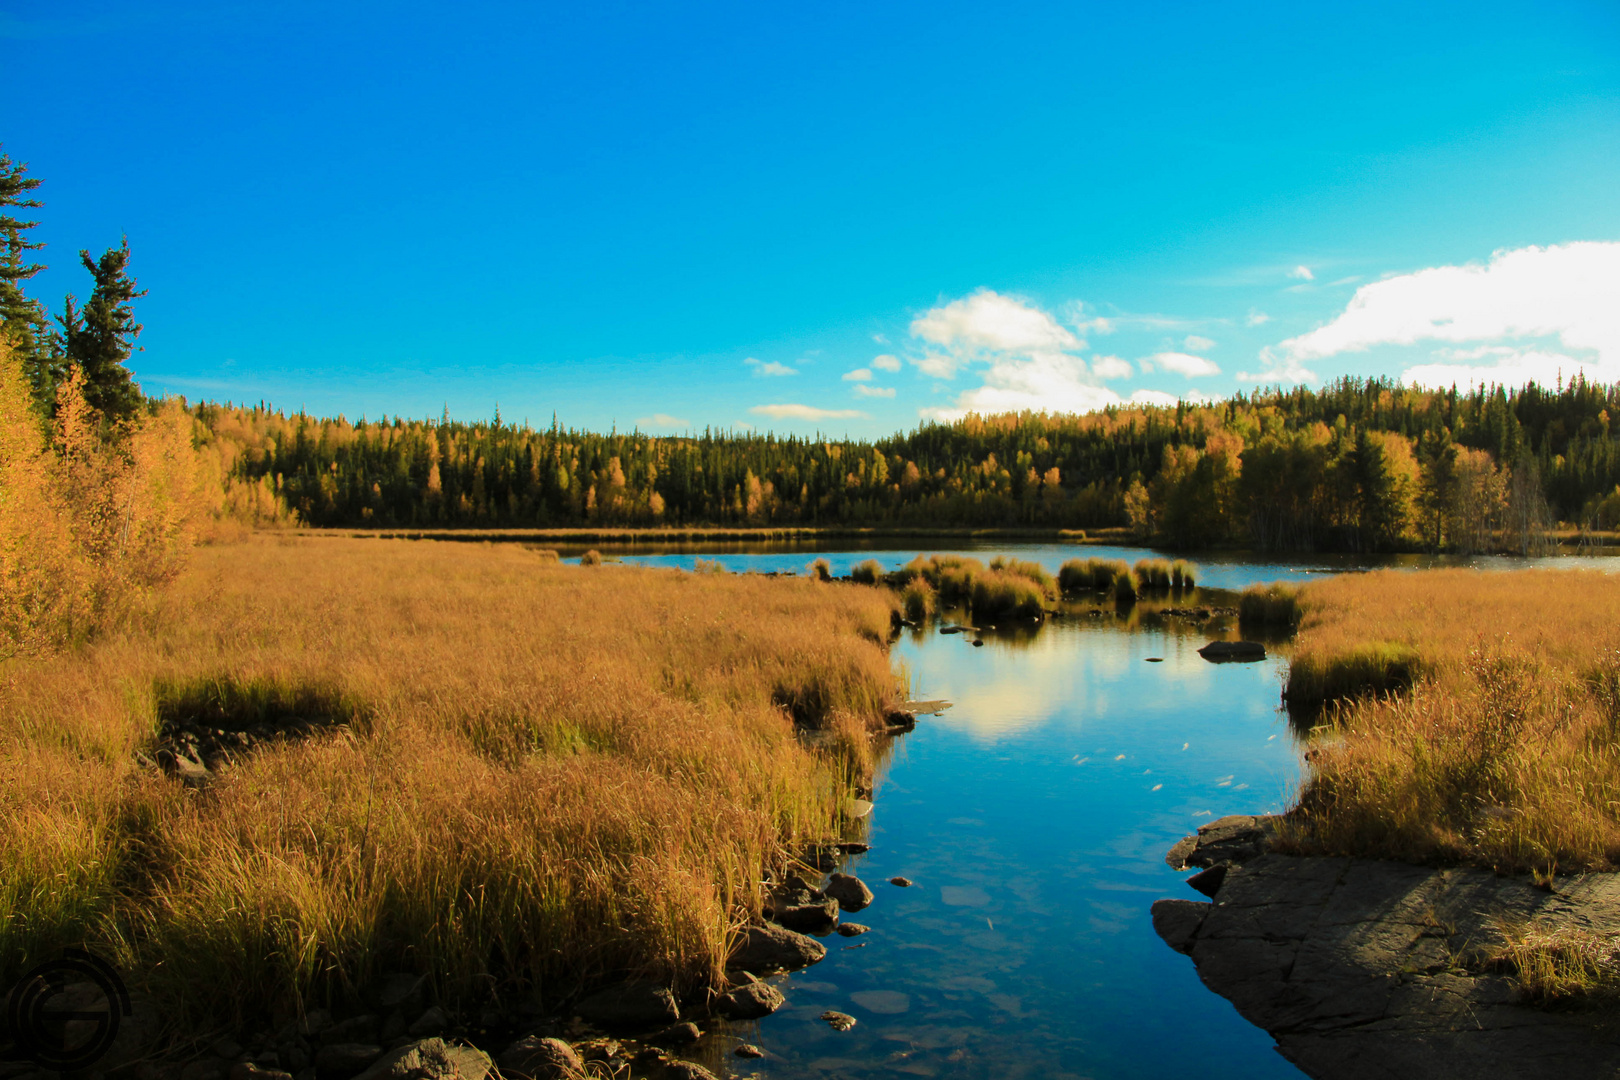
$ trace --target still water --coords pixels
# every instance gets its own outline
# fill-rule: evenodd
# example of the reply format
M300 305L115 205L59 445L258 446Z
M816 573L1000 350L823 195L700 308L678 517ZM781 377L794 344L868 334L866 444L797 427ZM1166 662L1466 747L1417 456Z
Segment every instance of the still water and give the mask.
M878 894L872 906L845 919L873 927L857 939L828 935L825 961L779 981L789 1004L756 1025L739 1025L706 1048L710 1068L763 1077L1198 1077L1254 1079L1303 1076L1274 1051L1271 1039L1200 984L1191 961L1166 947L1152 930L1148 907L1161 896L1200 899L1162 859L1176 839L1225 814L1281 811L1300 778L1301 748L1279 708L1283 661L1212 665L1194 651L1221 630L1142 614L1132 618L1055 618L1034 632L985 633L982 647L933 627L905 634L891 653L919 699L949 699L955 706L899 739L877 782L867 836L873 850L845 865ZM1234 603L1221 589L1367 567L1367 562L1319 560L1286 564L1231 556L1200 560L1201 595L1185 603ZM817 554L827 557L837 575L870 556L892 569L918 553L914 550L798 550L710 550L701 556L734 570L799 572ZM1135 561L1144 550L1002 543L958 550L984 559L1001 552L1056 567L1074 554ZM624 561L692 568L694 553L635 550ZM768 1057L751 1063L729 1056L739 1038L762 1046ZM818 1018L829 1009L856 1017L854 1029L838 1032ZM1473 560L1472 565L1526 566L1524 561ZM915 882L907 889L886 883L897 874Z

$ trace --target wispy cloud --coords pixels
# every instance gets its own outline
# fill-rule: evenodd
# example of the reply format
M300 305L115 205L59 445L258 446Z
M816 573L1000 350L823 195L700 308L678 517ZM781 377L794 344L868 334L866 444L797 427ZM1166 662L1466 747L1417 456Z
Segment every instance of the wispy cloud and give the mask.
M1287 276L1291 278L1306 281L1315 281L1315 275L1309 267L1304 265L1298 265L1288 271Z
M691 427L690 420L675 417L664 413L656 413L651 416L639 418L636 422L640 426L646 428L658 428L663 429L686 428Z
M1265 324L1271 321L1271 316L1255 309L1251 309L1245 319L1245 325L1249 327L1257 327Z
M871 370L867 368L859 368L846 372L842 377L843 381L862 382L866 382L872 380L873 374Z
M1156 368L1181 374L1188 377L1197 377L1219 374L1220 370L1216 364L1205 358L1181 352L1159 352L1141 361L1144 371L1151 371Z
M1186 349L1195 352L1207 351L1215 346L1216 342L1209 338L1197 335L1189 335L1184 339L1183 344Z
M797 370L775 361L766 362L750 357L743 362L752 368L756 376L763 377L790 376L798 374Z
M863 384L855 384L852 389L857 396L871 398L894 398L896 393L895 389L891 387L880 387Z
M898 357L890 354L883 354L873 358L870 364L872 369L890 372L897 372L901 370L901 362Z
M865 418L867 413L851 409L825 409L801 404L800 403L759 405L751 408L748 412L777 419L794 419L812 421L831 419Z

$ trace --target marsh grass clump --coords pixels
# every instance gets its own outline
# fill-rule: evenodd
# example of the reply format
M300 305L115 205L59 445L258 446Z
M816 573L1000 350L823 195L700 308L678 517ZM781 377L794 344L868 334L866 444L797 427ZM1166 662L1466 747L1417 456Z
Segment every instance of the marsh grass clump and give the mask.
M1171 588L1178 591L1196 588L1198 571L1195 565L1185 560L1177 559L1170 565Z
M902 587L900 597L904 613L907 619L920 623L933 616L938 608L936 591L922 575L914 575Z
M991 570L977 576L973 579L970 606L975 620L997 621L1001 619L1040 618L1044 612L1046 594L1040 586L1022 574Z
M1298 586L1279 582L1266 584L1256 584L1245 588L1239 599L1239 623L1254 626L1294 628L1298 626L1303 615L1300 599L1301 590Z
M1620 938L1576 926L1562 925L1543 920L1501 920L1495 926L1501 941L1486 950L1483 958L1487 968L1505 972L1517 981L1522 999L1536 1005L1611 1004L1620 998Z
M603 564L603 557L599 551L595 549L589 549L579 557L579 565L584 566L598 566Z
M982 563L969 557L951 555L937 556L918 556L901 571L908 577L921 577L935 590L941 606L952 606L970 603L974 578L987 572Z
M1557 570L1496 573L1449 571L1355 575L1313 583L1303 591L1305 616L1288 678L1289 702L1327 700L1305 782L1292 817L1300 831L1302 850L1433 863L1471 863L1507 873L1620 869L1620 636L1612 616L1620 607L1620 580L1601 573Z
M1117 604L1130 604L1136 601L1140 592L1139 584L1134 573L1127 568L1121 573L1116 574L1113 579L1111 593Z
M87 946L117 965L185 1031L250 1015L350 1006L378 972L423 972L445 1004L471 1001L489 989L546 1003L624 971L647 972L687 986L721 978L729 931L759 910L761 870L782 868L797 850L838 837L843 805L869 778L894 679L883 646L894 601L881 591L820 588L809 582L626 567L609 576L538 564L521 549L314 538L201 549L191 571L155 597L153 615L62 656L8 667L0 692L0 980L9 981L66 945ZM219 781L199 793L142 761L160 727L185 721L223 728L296 716L337 721L224 762Z
M1130 576L1131 572L1127 564L1122 561L1091 558L1083 560L1077 558L1066 561L1060 569L1058 583L1064 592L1098 592L1114 595L1118 578ZM1133 599L1135 583L1133 579L1132 584Z
M1056 578L1037 561L1019 560L1004 556L998 556L990 562L990 570L1022 577L1032 582L1045 594L1053 594L1056 590Z
M1142 559L1135 564L1134 572L1139 589L1145 594L1168 593L1172 587L1171 562L1161 559Z
M850 574L851 580L860 584L877 585L884 579L885 572L880 562L874 559L869 559L861 562L852 567Z
M809 575L815 580L822 582L828 582L832 581L831 563L825 558L817 558L811 562L807 568Z
M560 552L553 548L531 547L527 549L543 562L554 563L560 561Z

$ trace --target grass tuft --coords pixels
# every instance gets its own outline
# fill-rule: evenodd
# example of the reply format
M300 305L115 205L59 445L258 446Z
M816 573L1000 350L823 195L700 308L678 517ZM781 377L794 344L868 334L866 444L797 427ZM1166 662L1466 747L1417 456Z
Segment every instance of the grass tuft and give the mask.
M1298 626L1303 615L1303 609L1300 603L1300 587L1285 583L1253 584L1241 593L1239 604L1239 622L1243 625L1293 628Z
M603 557L599 551L595 549L590 549L580 556L579 565L584 566L600 566L603 562Z
M807 570L811 577L820 582L828 582L832 580L831 563L825 558L817 558L810 563Z
M920 623L933 616L937 610L937 595L934 589L922 575L915 575L908 580L901 590L901 602L905 616L911 621Z
M850 574L851 580L859 584L876 585L884 579L885 572L881 564L872 558L861 562L852 567Z

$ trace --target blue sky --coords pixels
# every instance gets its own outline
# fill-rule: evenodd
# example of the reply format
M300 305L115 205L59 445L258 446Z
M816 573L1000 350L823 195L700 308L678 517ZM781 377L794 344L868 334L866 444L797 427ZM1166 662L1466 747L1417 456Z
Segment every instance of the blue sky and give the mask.
M43 180L46 270L30 290L51 304L88 286L73 253L130 239L146 328L133 367L146 390L331 413L482 416L664 431L711 425L878 435L972 408L1082 408L1361 373L1446 382L1573 373L1620 380L1620 10L1615 4L815 5L772 11L761 5L164 3L106 5L8 0L0 17L9 88L0 142Z

